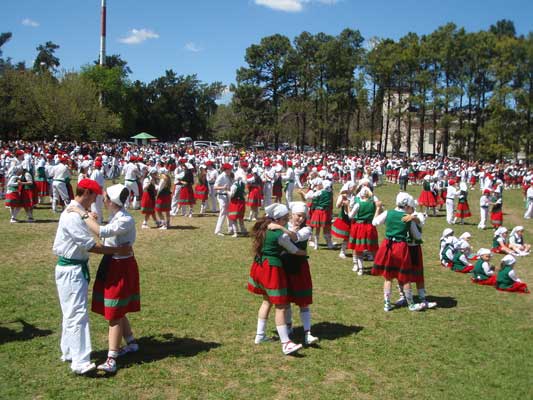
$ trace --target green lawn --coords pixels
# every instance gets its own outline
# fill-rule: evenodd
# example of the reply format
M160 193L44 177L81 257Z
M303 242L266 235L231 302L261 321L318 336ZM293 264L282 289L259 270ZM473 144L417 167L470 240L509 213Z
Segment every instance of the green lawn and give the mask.
M313 334L321 338L318 346L304 349L297 358L283 356L278 342L253 345L259 297L246 292L246 283L251 261L251 240L247 238L214 237L215 215L198 218L173 217L173 224L178 228L165 231L139 229L135 251L141 272L142 311L129 317L142 350L119 360L119 372L113 378L73 376L66 364L61 363L59 345L61 317L54 279L55 259L51 250L58 218L47 207L34 211L39 223L9 225L8 209L0 212L0 358L0 399L36 398L139 399L167 398L220 399L268 398L277 399L533 399L533 367L532 296L497 292L494 288L474 286L467 276L442 269L438 263L438 241L445 224L444 216L428 219L424 232L424 248L426 283L429 299L438 302L438 309L413 314L405 308L383 313L382 279L368 275L371 264L365 261L366 275L359 277L351 271L351 259L340 260L337 251L309 250L314 285ZM505 226L526 225L526 240L533 241L533 223L522 219L523 203L520 191L505 191ZM471 192L472 225L455 226L456 235L468 230L472 233L475 248L491 246L493 230L477 231L479 191ZM94 361L104 361L107 349L107 325L101 316L90 314ZM533 286L533 256L517 259L518 276ZM387 185L376 191L387 207L392 208L397 185ZM98 257L91 255L91 274L95 276ZM421 187L411 185L409 189L417 198ZM299 327L294 340L302 341L302 331ZM275 327L272 315L268 327L274 334ZM139 228L142 217L134 212ZM295 309L295 323L301 326Z

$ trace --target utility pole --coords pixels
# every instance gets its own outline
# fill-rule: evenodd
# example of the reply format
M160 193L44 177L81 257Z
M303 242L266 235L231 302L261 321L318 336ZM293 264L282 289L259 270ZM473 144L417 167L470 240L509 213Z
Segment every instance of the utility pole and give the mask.
M99 62L100 66L104 66L105 64L106 50L106 0L101 0L101 26L100 49L100 58Z

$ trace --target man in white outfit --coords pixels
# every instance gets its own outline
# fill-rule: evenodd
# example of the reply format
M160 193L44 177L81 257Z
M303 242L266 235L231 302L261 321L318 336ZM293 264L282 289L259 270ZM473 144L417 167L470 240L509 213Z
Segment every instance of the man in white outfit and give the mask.
M66 157L61 157L57 165L53 167L52 172L53 179L52 188L52 210L57 213L57 205L60 199L62 199L65 205L69 205L70 199L66 183L71 175L70 171L66 164L67 164L68 160Z
M525 219L529 219L533 218L533 180L532 178L529 182L529 187L526 192L526 194L527 208L525 213L524 216Z
M104 175L102 171L102 161L96 160L94 164L94 168L91 173L90 178L98 183L101 189L103 190L105 186L105 179ZM91 206L91 211L97 214L98 218L97 220L100 225L103 221L103 195L97 195L95 202Z
M455 183L456 183L454 179L449 179L446 197L446 218L448 224L455 224L454 209L454 205L455 197L459 194L455 187Z
M219 209L219 214L217 222L214 233L219 236L223 236L223 233L221 232L223 223L227 219L229 203L229 191L231 187L232 183L231 176L232 166L228 163L224 163L221 168L222 169L222 173L218 175L214 187L215 191L216 191ZM228 227L229 230L229 224Z
M207 180L209 192L208 202L210 205L211 212L218 212L216 195L214 187L215 182L218 176L218 171L214 167L214 163L212 160L208 160L205 164L207 168L206 178Z
M273 167L272 169L271 161L267 159L264 162L264 170L262 175L263 185L263 207L268 207L272 202L272 197L273 183L275 179L275 171Z
M123 172L125 179L124 185L130 190L130 198L133 194L133 203L132 208L136 209L140 208L140 195L137 181L141 178L141 173L135 162L137 158L135 156L131 156L128 162L124 167L122 172ZM125 207L128 208L129 204L129 197Z
M53 247L54 254L59 257L55 270L55 278L63 317L61 341L60 345L62 353L61 360L65 362L71 361L71 370L77 374L85 374L95 369L95 364L90 361L91 347L88 312L88 294L89 272L88 266L89 252L101 254L115 254L125 255L131 251L131 246L120 247L107 247L96 243L84 221L90 216L87 212L82 216L67 209L61 214ZM68 207L75 207L87 211L98 195L103 194L98 182L88 179L82 179L78 184L75 197Z
M287 161L287 169L285 173L282 177L282 181L286 182L285 183L285 196L287 207L292 201L293 197L293 193L295 185L295 173L292 167L292 161L288 160L290 161Z

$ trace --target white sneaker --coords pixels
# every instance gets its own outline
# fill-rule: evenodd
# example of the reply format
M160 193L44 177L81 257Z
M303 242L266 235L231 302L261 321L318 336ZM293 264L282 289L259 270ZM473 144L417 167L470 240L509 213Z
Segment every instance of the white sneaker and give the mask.
M83 375L96 369L96 365L93 363L92 363L89 362L84 365L83 366L76 369L73 369L73 372L78 375Z
M358 272L358 267L355 263L352 269L353 272Z
M362 276L363 274L363 269L362 268L358 270L357 273L358 276Z
M421 311L425 309L424 305L421 303L414 303L408 306L409 311L411 311L416 312Z
M384 303L384 311L387 312L391 311L393 308L390 302L390 301L385 300Z
M215 235L223 237L226 236L221 232L216 232Z
M313 248L315 249L313 250L318 250L318 243L315 242Z
M437 303L435 302L433 302L423 301L424 307L428 309L431 309L437 307Z
M339 253L339 256L338 257L342 259L346 259L347 257L345 253Z
M235 232L232 236L233 238L237 238L238 236L237 232Z
M403 307L407 305L407 301L405 297L402 297L396 301L395 304L396 307Z
M144 223L143 223L141 227L143 229L149 229L149 228L148 224Z
M10 223L18 223L19 221L14 218L11 218L10 221Z
M305 335L304 340L305 345L308 346L319 341L319 338L314 336L309 332L308 331Z
M254 341L255 344L260 344L273 341L271 340L273 339L265 335L256 335Z
M167 230L167 226L164 224L163 224L158 228L161 230Z
M129 353L133 353L138 351L139 350L139 346L137 343L133 342L132 342L121 348L118 352L118 357L124 356L125 355Z
M283 354L288 355L296 352L302 348L302 344L296 344L291 341L289 341L287 342L282 344L282 350Z
M101 371L103 371L107 373L115 373L117 370L116 360L114 358L110 358L108 357L105 363L98 365L97 369Z

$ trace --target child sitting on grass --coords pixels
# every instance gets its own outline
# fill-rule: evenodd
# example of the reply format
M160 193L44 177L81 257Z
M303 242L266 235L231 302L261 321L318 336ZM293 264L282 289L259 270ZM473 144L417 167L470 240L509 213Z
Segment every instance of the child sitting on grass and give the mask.
M453 260L452 271L462 273L467 273L473 270L474 266L470 263L466 255L470 247L467 242L460 242L454 255Z
M516 263L516 259L511 255L506 255L501 261L500 270L497 275L496 288L501 291L524 293L530 293L526 283L522 282L516 275L514 268L514 264Z
M491 250L484 248L480 248L477 254L479 258L476 263L472 272L472 282L481 285L496 286L496 279L495 268L490 264L490 260L492 256Z

